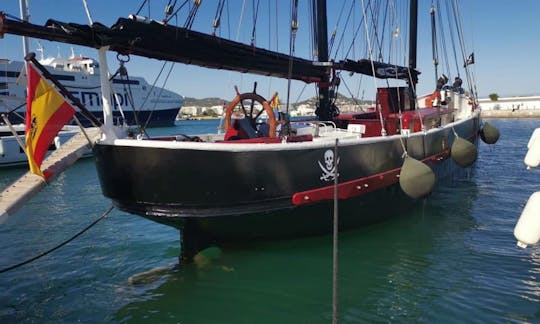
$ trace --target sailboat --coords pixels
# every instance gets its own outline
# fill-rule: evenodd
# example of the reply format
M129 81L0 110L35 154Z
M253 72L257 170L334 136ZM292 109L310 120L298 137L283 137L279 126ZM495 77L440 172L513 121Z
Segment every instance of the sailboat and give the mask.
M28 36L96 48L99 52L101 75L107 75L106 50L216 69L223 69L315 84L318 94L317 117L311 120L294 121L276 109L277 93L267 99L257 92L256 83L251 92L241 92L235 87L236 94L224 110L224 132L194 136L174 135L155 138L135 138L114 126L111 106L104 105L103 137L93 145L93 151L103 194L121 210L178 228L181 232L183 257L189 258L210 244L295 237L328 233L332 227L332 206L339 202L339 227L345 229L382 220L431 193L435 185L461 168L470 167L476 161L479 133L488 138L491 132L482 127L474 87L464 90L459 76L451 86L446 75L436 72L435 90L423 97L415 94L419 73L416 66L417 20L418 0L410 0L410 32L408 65L404 66L375 60L372 48L365 59L329 59L326 1L313 0L311 6L317 57L306 59L261 48L192 30L188 26L179 27L137 16L121 18L110 28L100 24L84 25L50 20L43 26L12 20L3 15L0 20L1 32ZM388 86L378 88L374 108L364 112L341 114L334 103L341 72L369 76L384 81ZM102 77L103 98L109 98L109 82ZM291 44L298 25L293 13L291 25ZM390 78L405 84L391 87ZM298 1L293 1L291 12L297 12ZM362 20L369 21L364 7Z

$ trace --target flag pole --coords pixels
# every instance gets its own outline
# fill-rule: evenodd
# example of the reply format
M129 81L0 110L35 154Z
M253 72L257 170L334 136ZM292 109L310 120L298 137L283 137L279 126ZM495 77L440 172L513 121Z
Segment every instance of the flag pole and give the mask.
M79 108L82 114L91 121L93 125L97 127L101 127L102 123L81 103L79 99L74 96L44 67L37 61L35 57L35 53L32 52L25 56L25 61L31 62L39 69L41 73L57 87L61 93L69 99L73 104Z
M73 115L73 118L76 123L80 128L83 134L87 140L91 148L95 145L94 144L90 138L79 120L76 116L77 115Z

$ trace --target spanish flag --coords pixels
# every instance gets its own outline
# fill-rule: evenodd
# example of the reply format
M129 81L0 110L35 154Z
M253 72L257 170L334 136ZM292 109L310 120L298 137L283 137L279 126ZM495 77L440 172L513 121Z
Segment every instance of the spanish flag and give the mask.
M275 109L279 107L279 100L277 92L271 100L271 103L270 104L273 109Z
M45 178L49 178L46 174L44 175L40 168L44 157L49 147L58 133L62 128L74 115L75 111L71 105L66 100L42 75L31 62L27 62L27 73L28 77L27 94L26 127L25 131L26 145L26 153L29 161L30 171Z

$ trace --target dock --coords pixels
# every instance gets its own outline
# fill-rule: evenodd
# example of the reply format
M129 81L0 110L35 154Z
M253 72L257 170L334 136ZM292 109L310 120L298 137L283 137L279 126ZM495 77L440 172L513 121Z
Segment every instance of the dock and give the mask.
M481 118L540 118L540 109L521 109L517 110L481 110Z
M43 162L41 168L51 174L47 180L28 171L26 173L0 193L0 225L4 222L42 189L51 181L73 164L80 158L90 149L88 140L83 132L81 131L49 155ZM101 131L98 127L84 129L84 130L93 144L101 135Z

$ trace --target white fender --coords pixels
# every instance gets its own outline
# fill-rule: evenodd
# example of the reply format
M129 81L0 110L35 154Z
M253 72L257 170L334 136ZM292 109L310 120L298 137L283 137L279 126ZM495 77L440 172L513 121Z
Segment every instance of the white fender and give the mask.
M527 165L527 169L538 167L540 164L540 128L536 128L532 134L527 146L528 147L528 151L524 159L524 163Z
M540 138L540 128L536 128L533 132L528 143L527 147L529 150L532 144L536 139Z
M514 229L514 235L518 241L517 244L519 247L524 248L528 245L532 245L537 243L540 239L540 191L539 191L532 194L529 199Z

